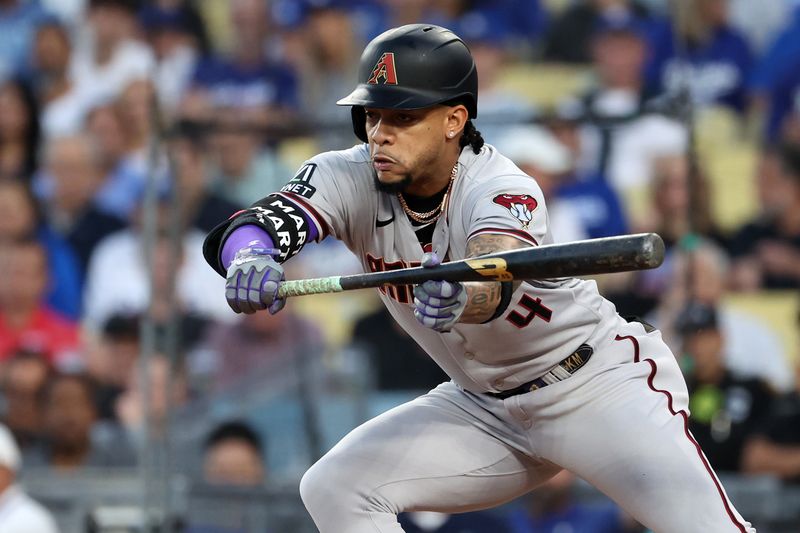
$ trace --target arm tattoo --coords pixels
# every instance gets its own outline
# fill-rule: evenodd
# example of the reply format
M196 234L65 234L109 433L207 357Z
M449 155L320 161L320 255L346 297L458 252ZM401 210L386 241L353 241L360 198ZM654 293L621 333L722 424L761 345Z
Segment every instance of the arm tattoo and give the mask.
M501 282L487 281L489 282L463 282L467 295L467 305L458 322L464 323L479 324L491 318L501 300ZM529 247L528 244L511 236L490 234L481 234L469 240L467 244L467 257L474 257L500 251ZM515 280L513 288L515 291L521 282Z

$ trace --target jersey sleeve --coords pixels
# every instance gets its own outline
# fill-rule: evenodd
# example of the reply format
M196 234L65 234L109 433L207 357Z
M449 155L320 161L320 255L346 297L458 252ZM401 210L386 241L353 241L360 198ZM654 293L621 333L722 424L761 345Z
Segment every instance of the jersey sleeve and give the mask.
M344 201L348 198L354 199L362 196L364 191L359 191L355 180L349 170L347 161L333 152L327 152L314 157L304 163L293 177L277 194L299 207L316 227L317 242L330 235L349 244L352 239L347 229L352 227L351 219L354 215L353 210L357 207L356 203Z
M509 235L534 246L550 242L548 216L542 191L533 178L525 175L514 175L494 178L478 185L466 196L462 213L468 241L479 234L492 234Z

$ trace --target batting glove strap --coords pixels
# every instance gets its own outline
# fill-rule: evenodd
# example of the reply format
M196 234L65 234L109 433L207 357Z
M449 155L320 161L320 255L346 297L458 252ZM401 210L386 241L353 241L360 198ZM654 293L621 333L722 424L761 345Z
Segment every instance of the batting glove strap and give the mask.
M233 312L250 314L262 309L267 309L272 315L283 309L286 300L278 297L278 290L281 282L285 279L283 268L273 257L279 250L259 248L243 248L236 255L227 272L226 281L226 299Z

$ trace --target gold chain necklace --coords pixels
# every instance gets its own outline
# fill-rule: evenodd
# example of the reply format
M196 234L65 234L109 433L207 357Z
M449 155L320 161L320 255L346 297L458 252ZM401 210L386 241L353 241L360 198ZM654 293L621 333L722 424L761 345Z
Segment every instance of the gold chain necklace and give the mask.
M407 204L403 196L400 192L396 193L399 202L405 213L413 220L420 223L430 223L436 221L444 211L451 188L457 173L457 162L453 166L447 189L440 204L436 207L428 212L420 213L413 211Z

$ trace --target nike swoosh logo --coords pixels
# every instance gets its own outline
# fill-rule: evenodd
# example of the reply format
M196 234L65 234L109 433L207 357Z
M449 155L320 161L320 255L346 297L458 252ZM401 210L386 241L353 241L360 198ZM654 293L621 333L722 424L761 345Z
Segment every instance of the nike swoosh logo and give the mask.
M386 220L382 220L376 219L376 228L379 228L384 227L390 224L394 221L394 216L390 217L392 218Z

